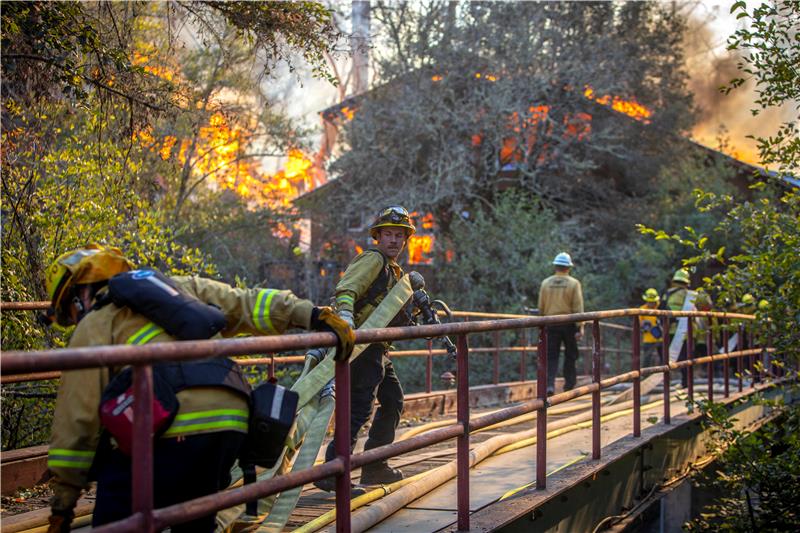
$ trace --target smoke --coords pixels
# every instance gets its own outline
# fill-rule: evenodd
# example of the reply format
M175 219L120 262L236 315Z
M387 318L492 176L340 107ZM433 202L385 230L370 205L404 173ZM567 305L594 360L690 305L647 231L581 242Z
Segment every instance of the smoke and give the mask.
M763 137L774 134L779 124L798 119L792 105L762 110L755 117L750 110L757 109L755 83L751 80L727 94L720 92L720 88L727 85L735 78L745 77L737 65L743 61L740 52L726 49L727 38L735 32L737 23L729 11L729 5L724 4L714 5L692 3L687 8L689 28L684 40L687 70L689 75L688 86L693 95L697 111L697 121L691 135L696 141L750 163L759 164L759 158L755 140L747 136Z

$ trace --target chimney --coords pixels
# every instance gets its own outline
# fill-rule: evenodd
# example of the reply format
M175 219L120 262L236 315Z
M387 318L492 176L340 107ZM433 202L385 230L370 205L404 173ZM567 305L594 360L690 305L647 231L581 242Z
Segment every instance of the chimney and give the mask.
M354 0L352 3L352 26L351 47L353 59L353 83L351 95L356 95L366 91L369 84L369 59L370 37L370 4L369 0Z

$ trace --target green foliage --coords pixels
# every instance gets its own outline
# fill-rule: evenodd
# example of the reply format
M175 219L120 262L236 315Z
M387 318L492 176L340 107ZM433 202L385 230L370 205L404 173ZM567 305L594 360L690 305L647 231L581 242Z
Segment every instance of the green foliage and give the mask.
M800 407L796 404L786 406L780 401L756 400L755 401L784 411L775 423L768 424L755 432L736 429L725 405L705 402L697 403L711 437L707 446L708 452L717 457L717 463L700 481L704 485L722 496L702 511L701 515L684 526L690 532L711 531L748 532L753 531L773 532L796 531L800 526L800 492L796 484L800 476Z
M477 203L467 211L469 216L456 219L451 223L449 244L454 252L453 261L444 264L439 279L443 280L445 299L464 309L492 311L502 310L521 311L523 306L537 307L538 283L552 273L551 259L564 247L553 213L527 192L512 189L498 194L491 204ZM503 268L497 268L497 260L502 260Z
M739 302L745 293L752 294L759 302L756 325L759 344L774 347L778 365L787 369L796 382L796 366L800 358L800 245L800 193L779 176L765 173L756 177L751 187L754 191L753 200L743 201L721 191L697 189L695 207L700 215L719 211L723 216L712 228L652 229L640 224L639 231L660 241L673 242L688 250L684 265L722 264L723 270L704 279L706 289L715 293L721 302ZM703 514L688 525L690 531L792 531L800 528L800 493L796 488L800 475L800 408L796 404L785 408L784 418L753 433L736 430L724 407L711 404L699 404L712 431L710 450L719 456L719 464L708 483L717 488L722 496ZM796 106L799 87L796 67L800 46L797 30L800 1L779 1L762 5L749 14L745 2L735 2L731 12L739 11L738 18L751 18L751 26L737 31L730 41L731 49L744 49L749 52L739 69L756 79L759 98L756 103L761 109L789 102ZM785 124L776 136L759 140L762 163L777 165L783 171L800 168L800 153L795 125ZM745 78L737 78L726 88L727 92L744 84Z
M201 19L210 11L217 11L237 30L239 38L251 42L265 54L265 73L279 60L285 60L293 71L291 54L299 52L312 69L314 74L335 84L336 79L328 70L325 56L333 51L333 45L339 36L334 25L331 10L318 2L301 1L297 2L242 2L196 1L194 2L177 2L191 14Z

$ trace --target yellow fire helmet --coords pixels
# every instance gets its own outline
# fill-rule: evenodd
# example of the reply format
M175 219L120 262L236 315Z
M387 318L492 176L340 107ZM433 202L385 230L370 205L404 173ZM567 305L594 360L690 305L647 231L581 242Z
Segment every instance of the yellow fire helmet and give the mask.
M377 239L377 234L379 229L385 227L399 227L407 229L407 236L412 236L415 232L415 228L411 221L408 210L401 206L388 206L380 211L373 224L370 228L370 234L373 239Z
M690 282L690 277L689 272L685 269L678 269L674 274L671 281L686 284L688 285Z
M651 303L660 301L660 297L657 290L654 288L648 288L644 293L641 298L646 302L651 302Z
M81 248L67 252L59 256L48 268L45 273L46 286L51 303L51 309L55 314L56 319L59 324L65 326L69 325L69 319L62 311L65 296L71 294L71 290L76 285L90 284L107 280L119 273L133 270L134 266L122 253L120 249L115 247L108 247L93 243Z

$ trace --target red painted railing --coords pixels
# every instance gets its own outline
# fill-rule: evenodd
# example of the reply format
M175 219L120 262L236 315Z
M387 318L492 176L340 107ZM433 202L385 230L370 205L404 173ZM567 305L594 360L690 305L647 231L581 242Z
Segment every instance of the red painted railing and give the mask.
M665 390L664 423L670 423L669 402L669 380L671 371L703 364L709 364L708 396L713 398L713 362L736 359L741 370L741 358L750 357L751 369L756 355L769 369L769 350L762 348L727 352L712 356L713 342L708 342L708 356L696 358L690 341L687 360L640 369L640 348L638 318L633 321L632 368L629 372L602 380L600 319L659 315L666 323L669 317L717 317L724 326L731 319L751 321L751 315L702 312L675 312L655 310L628 309L557 316L517 318L359 331L355 338L359 344L450 335L457 335L457 422L449 426L351 456L349 452L349 363L336 363L336 378L339 385L336 397L336 458L324 464L160 509L153 509L152 490L152 439L150 435L152 376L150 363L167 360L173 361L304 349L335 344L334 334L323 333L164 343L141 346L111 346L28 352L5 352L0 358L3 375L15 375L94 367L133 365L136 395L133 458L133 514L129 518L97 528L97 532L154 531L334 475L337 479L337 531L350 531L350 470L457 437L458 481L458 528L469 529L469 437L475 430L537 410L537 446L536 487L546 489L545 465L546 459L547 408L587 394L592 396L593 426L593 459L600 459L600 391L615 384L632 381L637 393L640 378L655 373L663 373ZM546 327L573 322L593 322L592 383L550 397L546 397L546 379L538 379L537 398L499 411L471 419L469 415L469 361L468 334L540 327L537 374L543 377L547 374ZM640 397L635 393L633 414L634 436L639 436ZM725 394L728 395L729 372L726 364L724 374ZM663 357L668 355L668 342L665 337ZM751 347L754 338L749 330ZM758 377L765 378L763 370Z

